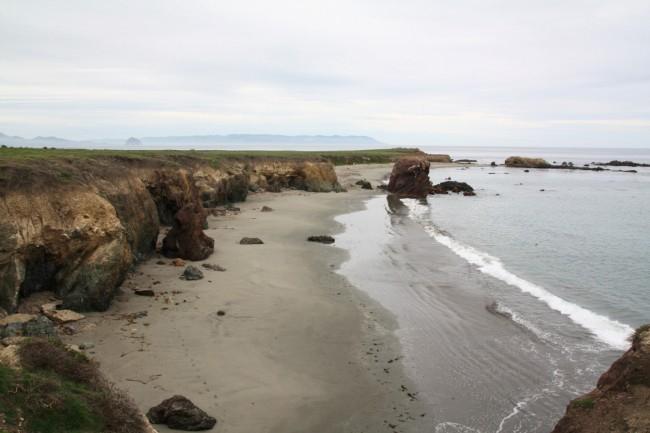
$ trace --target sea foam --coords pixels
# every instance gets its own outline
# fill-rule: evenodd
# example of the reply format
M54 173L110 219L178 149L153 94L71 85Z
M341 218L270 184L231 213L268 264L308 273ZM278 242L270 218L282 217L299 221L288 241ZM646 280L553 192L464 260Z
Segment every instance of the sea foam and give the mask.
M552 309L568 317L575 323L589 331L599 340L616 349L625 350L630 346L629 338L634 331L630 326L596 313L553 294L541 286L526 280L507 270L499 259L468 245L463 244L434 226L430 221L429 210L428 206L423 205L414 200L404 200L410 211L410 215L423 226L426 232L438 242L452 250L457 255L474 265L483 273L492 276L533 296L543 302Z

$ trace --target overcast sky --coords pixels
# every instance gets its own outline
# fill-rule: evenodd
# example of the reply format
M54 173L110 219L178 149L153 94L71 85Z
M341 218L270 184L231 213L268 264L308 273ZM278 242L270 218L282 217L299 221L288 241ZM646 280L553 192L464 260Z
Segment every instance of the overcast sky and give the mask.
M134 136L246 133L370 135L384 142L402 145L490 145L650 147L650 0L573 1L397 0L227 0L186 1L0 0L0 132L22 136L55 135L71 138L112 138Z

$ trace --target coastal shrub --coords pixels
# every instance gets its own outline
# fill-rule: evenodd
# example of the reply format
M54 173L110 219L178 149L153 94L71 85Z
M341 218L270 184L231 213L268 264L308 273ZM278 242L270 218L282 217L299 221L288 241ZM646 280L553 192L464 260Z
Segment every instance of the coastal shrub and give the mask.
M68 380L89 385L98 385L102 380L96 364L80 353L69 350L60 342L56 340L44 340L34 339L28 341L21 345L19 353L22 365L30 369L48 371Z
M3 427L10 432L21 431L32 433L140 433L146 430L144 419L132 401L122 392L113 387L100 373L95 362L78 353L68 349L60 342L53 340L32 339L21 344L18 351L22 368L17 371L0 363L0 419L4 420Z
M595 400L593 398L589 397L585 397L583 398L577 399L572 402L573 406L584 409L589 409L593 408L595 404Z

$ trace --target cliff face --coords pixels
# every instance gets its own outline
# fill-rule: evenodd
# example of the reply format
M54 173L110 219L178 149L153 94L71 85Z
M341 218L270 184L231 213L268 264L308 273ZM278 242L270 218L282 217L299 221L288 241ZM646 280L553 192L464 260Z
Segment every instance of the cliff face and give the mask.
M99 157L88 159L62 159L39 161L0 161L0 308L14 312L20 299L38 291L51 290L63 299L65 307L80 310L104 310L108 307L116 289L134 263L152 253L155 247L160 224L171 225L180 209L191 207L196 208L195 214L205 218L203 209L227 203L245 200L249 190L275 190L291 188L313 191L333 191L340 190L332 164L327 162L286 160L278 161L228 161L217 164L198 158L141 158Z
M558 423L552 433L597 433L628 432L633 433L650 432L650 326L646 325L636 332L630 349L610 367L608 371L601 376L595 389L587 394L572 401L567 408L565 415Z

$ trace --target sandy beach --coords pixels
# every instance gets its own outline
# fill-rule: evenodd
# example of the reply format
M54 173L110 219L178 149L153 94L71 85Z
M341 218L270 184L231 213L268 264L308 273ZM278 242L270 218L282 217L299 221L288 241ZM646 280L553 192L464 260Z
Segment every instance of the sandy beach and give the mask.
M107 312L87 314L85 331L65 339L72 344L93 343L87 353L100 362L102 371L121 388L127 391L143 411L177 393L185 396L218 419L217 432L339 432L414 431L424 415L418 401L408 396L415 389L402 372L399 345L392 331L395 327L394 318L334 271L346 258L346 252L333 246L305 241L309 235L335 234L342 228L333 220L334 216L361 208L365 199L376 193L352 185L362 177L376 185L390 170L390 165L340 166L336 172L347 193L308 193L300 191L251 194L246 202L237 204L241 212L210 218L206 233L215 239L215 253L204 262L226 267L225 273L201 268L206 278L196 281L180 280L183 267L174 267L169 259L154 257L139 265L122 286L122 292ZM239 245L241 237L260 237L264 245ZM156 297L135 296L134 289L154 289ZM262 205L271 207L273 212L261 212ZM162 432L169 431L163 426L155 426Z

